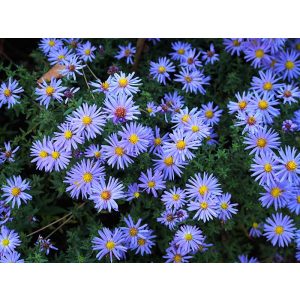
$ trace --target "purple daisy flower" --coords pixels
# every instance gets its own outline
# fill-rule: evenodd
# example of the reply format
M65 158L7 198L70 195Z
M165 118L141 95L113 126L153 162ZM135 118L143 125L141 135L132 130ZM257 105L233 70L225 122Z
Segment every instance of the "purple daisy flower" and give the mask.
M121 74L115 73L111 78L111 83L110 85L112 94L121 95L126 94L124 95L132 96L138 92L139 92L139 87L142 83L141 84L141 79L138 77L134 77L135 73L134 72L127 75L125 73L121 72L119 73Z
M282 126L282 130L285 132L293 132L297 130L298 128L297 124L293 123L293 121L291 120L285 120L284 122L283 120Z
M61 48L59 47L63 46L63 43L61 39L51 38L44 38L40 40L39 47L43 52L44 54L48 54L50 51L51 50Z
M3 193L2 197L6 202L7 203L12 203L12 208L14 208L16 203L18 207L19 208L22 202L23 201L26 205L28 201L32 200L32 196L25 192L30 190L30 186L29 182L25 179L26 180L22 180L21 176L14 176L12 177L7 179L6 184L7 185L3 185L1 189Z
M133 163L132 156L133 158L132 154L129 154L127 150L124 146L122 146L116 134L111 134L105 141L110 144L108 145L103 145L102 150L103 148L103 158L107 160L107 164L113 167L116 165L117 167L117 171L120 167L120 169L125 169L129 164Z
M297 215L299 215L300 213L300 186L296 187L295 186L292 190L292 195L288 202L287 206L289 210Z
M181 109L172 116L172 123L176 124L172 127L177 128L179 128L184 129L187 122L192 118L198 118L201 112L195 107L189 111L189 108L187 107Z
M116 228L113 232L106 228L102 228L104 229L98 231L99 237L94 237L92 240L93 247L91 248L94 250L99 250L99 251L96 256L97 259L100 260L105 256L109 256L111 262L113 261L113 257L115 257L119 260L125 256L125 251L126 253L127 249L124 245L124 243L125 239L121 230L122 229Z
M284 104L288 103L290 105L293 103L297 103L299 98L300 98L300 91L298 87L293 84L284 84L277 92L277 97L280 99L282 99Z
M126 193L125 194L125 200L130 201L135 200L133 199L138 199L140 196L140 189L138 184L137 183L133 183L128 186L128 189Z
M93 89L93 93L104 93L106 95L110 95L111 89L111 83L112 77L110 76L107 80L102 82L100 79L97 79L95 82L91 82L88 84L96 89Z
M218 197L217 198L218 216L219 219L225 222L230 219L231 219L233 214L236 214L238 210L235 207L239 204L235 203L230 203L231 195L232 194L226 193Z
M23 88L19 86L19 82L17 80L13 80L13 78L9 78L7 83L3 82L0 87L0 108L4 105L8 104L8 108L10 108L19 103L20 96L18 94L22 93L24 90Z
M50 65L53 65L58 64L63 65L65 60L67 61L71 56L72 50L67 47L63 47L62 45L62 47L51 49L48 55L48 60L50 63Z
M267 218L264 227L264 236L266 236L267 240L271 242L273 246L279 245L277 246L281 247L284 247L291 243L291 241L294 237L294 232L296 228L294 226L293 220L288 216L283 216L282 213L277 213L274 215L273 213L272 217Z
M279 58L275 68L275 71L282 75L283 79L287 79L289 81L293 80L298 78L300 74L300 66L299 53L293 50L287 50L286 52L282 52L279 54Z
M218 216L217 208L218 210L216 199L213 197L207 197L199 199L195 201L191 201L188 205L188 211L197 211L193 218L194 219L201 220L205 223L207 221L211 220L216 217Z
M255 222L254 223L253 221L252 226L249 232L249 236L254 238L262 236L262 231L261 231L263 228L263 224Z
M187 252L194 251L198 250L199 246L203 243L204 239L202 232L198 227L189 225L183 225L176 233L174 238L174 242L178 247L180 249Z
M262 118L260 111L252 112L254 111L246 111L248 112L243 111L242 112L238 112L237 119L239 120L233 125L236 126L244 126L242 133L243 134L246 132L254 133L258 131L259 128L262 128L263 123Z
M249 154L257 154L266 153L270 152L275 149L278 149L280 145L280 138L278 134L273 130L271 128L269 129L265 126L262 128L260 128L254 133L249 132L248 134L249 135L244 138L244 144L247 145L246 150L251 150Z
M186 51L181 60L181 62L180 66L184 68L186 68L191 71L193 70L197 70L198 67L202 66L202 64L200 60L199 61L200 52L196 53L197 50L195 49L190 49Z
M64 93L63 93L66 89L66 87L61 86L62 82L62 80L58 80L53 77L52 76L50 83L48 84L44 79L43 81L39 86L39 87L35 89L35 94L38 96L36 100L40 102L40 105L44 105L47 110L49 105L51 101L52 100L56 100L60 103L64 101L63 100L62 96L64 96Z
M95 59L95 55L94 52L97 48L94 46L92 46L91 42L87 41L87 42L83 44L79 44L77 48L77 53L80 58L85 62L91 61L89 62L91 62Z
M127 43L129 44L127 46L123 46L119 45L119 51L117 55L115 57L116 59L120 60L125 57L127 65L128 64L133 64L133 58L136 52L136 49L137 48L133 47L131 43Z
M49 255L51 249L52 250L58 250L58 248L53 245L50 239L45 239L41 236L39 236L35 244L39 247L39 251L41 252L45 252L46 255Z
M157 222L158 222L166 226L169 230L173 230L177 225L180 222L178 218L177 219L176 211L171 209L166 209L166 210L162 212L160 217L157 218Z
M75 131L82 135L83 138L92 139L102 132L106 122L106 119L104 115L101 111L101 108L98 108L96 104L90 105L86 104L88 103L84 103L72 113L72 115L67 117L68 122L74 127Z
M214 132L212 128L209 131L209 135L205 138L206 144L210 146L215 145L219 144L218 143L218 142L215 138L219 137L218 136L218 134Z
M202 117L206 125L211 126L215 125L219 123L221 114L222 114L223 110L219 110L219 108L217 105L214 107L213 108L214 103L213 102L209 102L206 104L202 104L200 112L200 117Z
M240 263L259 263L258 259L254 257L252 257L248 258L248 255L246 255L242 254L244 255L239 255L238 258Z
M202 118L198 117L191 117L185 124L184 122L183 128L186 135L191 135L193 139L200 141L200 142L204 139L208 137L210 133L210 127L204 123L206 121Z
M227 106L229 110L229 113L232 114L238 112L242 112L246 110L251 99L252 95L251 93L247 92L243 92L242 95L240 93L236 93L235 96L235 97L237 100L237 102L233 101L229 101L229 103Z
M105 182L104 178L99 178L99 182L95 181L92 184L90 195L89 199L93 201L96 209L99 213L102 210L108 210L110 213L112 209L118 212L118 206L115 200L121 199L125 197L123 184L119 182L119 180L112 177L109 177L107 185Z
M184 59L184 55L185 55L187 51L191 49L191 44L184 42L182 42L178 41L171 44L172 48L172 50L175 52L170 53L172 59L176 61L180 61L180 62Z
M217 54L216 55L214 46L211 42L209 50L205 51L202 52L202 60L204 61L205 65L209 64L213 64L217 61L219 60L219 54Z
M19 238L19 235L13 230L8 229L6 226L1 226L0 237L0 254L4 254L13 252L14 251L16 247L20 246L21 242Z
M188 263L192 256L188 256L188 252L183 250L183 249L173 246L170 246L170 247L166 249L166 255L162 257L166 259L166 263Z
M103 154L101 148L100 150L101 146L99 145L95 145L93 144L89 146L84 153L85 157L90 158L95 158L93 159L98 160L102 163L104 162L104 159L102 158Z
M146 109L146 110L149 114L150 117L152 117L156 116L156 114L159 110L158 106L153 103L155 102L150 101L152 102L147 102Z
M132 96L122 95L117 96L115 95L108 95L104 103L105 109L104 107L104 112L108 114L106 118L112 119L115 124L122 123L129 121L136 120L138 119L137 115L140 115L139 106L136 106L134 100L133 102Z
M48 156L50 155L48 152L48 145L51 141L52 140L48 137L44 137L42 141L35 141L32 146L30 150L31 150L31 156L34 157L31 161L32 162L37 164L37 169L40 170L45 169L48 163Z
M172 209L173 208L177 210L178 209L182 207L186 204L186 196L185 191L180 188L173 187L173 188L168 191L165 191L162 196L161 200L168 209Z
M146 191L149 195L151 192L156 199L158 196L157 191L165 189L165 182L162 178L162 176L161 172L152 172L154 171L150 168L149 170L148 168L146 173L142 172L139 178L139 180L141 183L140 182L139 187Z
M99 181L103 177L105 176L104 167L100 165L100 162L94 160L84 159L75 165L67 172L64 182L69 186L65 189L68 193L69 191L72 198L78 199L80 194L81 194L83 198L87 198L88 194L91 194L91 189L93 184Z
M225 51L233 55L237 54L237 56L240 56L240 54L243 50L243 39L241 38L229 38L227 39L223 39L223 43L225 47Z
M149 150L150 153L153 153L158 155L163 153L163 147L165 143L170 141L169 134L170 133L167 133L163 135L161 135L159 127L155 126L154 131L154 135L152 135L151 139L149 142L150 149Z
M149 230L147 234L143 234L146 236L144 238L140 237L137 240L137 244L135 248L132 249L137 251L135 253L135 254L139 254L139 252L142 256L145 254L151 254L151 249L155 244L153 241L153 240L156 236L151 234L154 232L151 230Z
M3 225L8 222L12 221L14 219L11 216L11 206L9 205L4 201L0 201L0 226Z
M2 160L3 163L7 161L10 162L14 162L15 160L15 154L19 149L20 147L18 146L14 149L12 149L10 141L6 142L8 143L4 142L4 151L0 151L0 165Z
M170 73L175 71L175 67L173 63L167 58L165 57L161 57L163 58L159 58L157 63L151 61L150 64L150 75L160 83L164 85L166 85L166 79L170 80Z
M24 260L22 259L20 259L20 254L18 252L14 251L10 253L6 253L1 256L0 254L0 263L24 263Z
M80 75L84 75L83 74L80 70L84 68L85 67L80 60L76 55L73 55L69 57L65 59L64 58L63 64L65 68L60 73L68 79L72 78L75 82L76 80L76 74Z

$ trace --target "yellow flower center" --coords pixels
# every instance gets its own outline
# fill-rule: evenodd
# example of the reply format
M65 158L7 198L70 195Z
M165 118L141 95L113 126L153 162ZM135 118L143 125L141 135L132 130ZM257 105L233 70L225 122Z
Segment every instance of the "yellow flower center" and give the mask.
M296 48L299 52L300 50L300 43L297 43L296 46Z
M132 227L133 228L130 228L129 232L130 236L134 237L135 236L137 235L138 231L136 228Z
M12 196L16 197L14 196L19 196L21 192L21 189L17 187L13 187L11 190L11 191Z
M237 47L240 46L240 42L237 40L233 40L233 45Z
M97 151L96 152L95 150L94 155L96 158L100 158L101 156L101 152Z
M192 82L192 78L189 76L185 76L184 78L187 83L191 83Z
M150 113L154 112L152 111L154 110L150 107L147 107L147 111Z
M155 181L149 181L148 184L149 189L150 188L154 188L156 184Z
M190 118L191 117L187 114L186 114L180 119L184 122L187 122Z
M181 48L178 50L177 49L177 53L181 55L183 55L185 53L185 49Z
M48 155L49 154L45 151L43 150L39 152L39 157L44 158L46 158Z
M87 183L91 182L93 178L93 175L89 172L87 172L83 174L83 181Z
M173 260L177 263L180 263L182 258L182 256L178 254L176 254L173 259L175 259Z
M194 60L192 57L189 57L187 60L188 65L189 64L193 64Z
M205 202L201 202L200 207L203 209L207 209L208 207L208 203L204 201Z
M295 65L294 66L294 62L287 60L289 61L286 61L285 65L286 69L291 70L293 69Z
M297 199L297 203L300 204L300 195L298 195L296 199Z
M192 234L190 233L186 233L184 237L186 241L191 241L193 238Z
M51 40L48 42L49 47L50 46L51 47L55 46L55 41Z
M166 157L164 160L164 163L168 166L169 166L173 165L174 161L173 163L173 157L172 156L168 156L170 157Z
M106 81L102 83L101 86L103 90L108 90L109 88L109 83Z
M85 115L84 117L83 115L82 121L83 125L87 126L91 124L92 122L92 118L89 116Z
M131 54L131 50L130 49L126 49L125 52L125 56L127 57Z
M264 165L264 168L265 172L269 172L268 173L272 171L272 165L268 163Z
M46 89L46 93L49 97L50 96L54 93L55 90L54 87L50 86L47 86Z
M276 226L274 231L275 231L276 234L279 235L283 234L284 230L284 227L282 226Z
M5 247L7 247L10 243L9 239L5 238L7 239L3 239L2 241L2 245Z
M161 138L155 138L154 141L155 146L157 146L161 145L162 141L161 142Z
M114 249L115 247L115 243L112 241L108 241L106 244L106 248L110 251Z
M59 55L58 58L60 60L64 59L66 57L63 55Z
M172 197L174 201L178 201L180 199L180 195L178 194L173 194L173 196Z
M115 150L115 154L119 156L125 155L124 154L124 149L121 147L116 147Z
M86 56L87 54L87 56L91 54L91 50L90 49L86 49L84 52Z
M7 97L10 97L12 93L11 92L10 90L6 88L4 91L4 95Z
M140 194L139 192L135 192L134 195L135 198L139 198Z
M123 88L127 86L128 84L128 80L125 78L120 78L119 81L119 86Z
M139 140L139 138L137 134L132 134L131 136L130 134L129 140L132 144L136 144Z
M259 49L255 51L255 56L258 58L262 58L264 55L264 51L261 49Z
M107 190L103 190L105 191L102 191L101 196L102 199L106 201L108 201L111 197L111 192Z
M287 161L286 168L288 171L294 171L297 167L297 165L295 161L289 161L288 163Z
M266 82L265 84L264 82L263 89L268 91L272 89L273 87L272 83L270 82Z
M145 239L141 238L139 239L138 240L138 245L141 246L145 245L146 241Z
M269 105L267 101L262 99L262 101L261 99L258 103L258 107L262 110L263 110L267 109Z
M66 138L67 140L72 138L73 134L70 130L66 130L64 133L65 140Z
M163 66L159 66L158 71L160 74L165 73L166 72L166 68Z
M252 224L252 226L255 230L256 229L258 228L259 224L255 222Z
M182 150L184 150L186 146L186 144L184 140L179 140L176 144L177 149Z
M191 128L192 132L194 132L194 133L199 131L199 126L195 125L192 125Z
M202 185L202 187L201 185L198 191L202 196L206 194L208 191L208 187L206 185Z
M247 104L247 102L245 100L241 100L238 104L239 108L242 110L244 110L246 108Z
M225 202L224 201L221 205L222 210L223 209L227 209L228 208L228 204Z
M53 151L51 154L52 158L56 160L57 159L60 157L60 153L57 151Z
M267 140L263 138L258 138L257 141L257 146L261 148L264 148L267 144Z
M205 113L206 118L211 119L214 115L213 111L211 110L207 110Z
M248 124L250 125L254 125L256 122L256 120L254 116L250 116L247 121Z
M282 193L282 190L278 187L274 187L276 188L272 188L271 193L271 195L275 198L279 197Z

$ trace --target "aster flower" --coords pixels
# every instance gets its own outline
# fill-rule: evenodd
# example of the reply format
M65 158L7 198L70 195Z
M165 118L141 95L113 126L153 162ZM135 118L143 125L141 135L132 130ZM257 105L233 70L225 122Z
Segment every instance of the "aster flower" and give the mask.
M254 223L253 221L252 226L249 232L249 236L254 238L262 236L262 231L261 231L263 228L263 224L255 222Z
M170 53L172 59L177 61L177 60L181 62L184 58L184 54L185 55L187 51L191 49L191 45L188 43L178 41L171 44L172 48L173 51L174 49L174 52Z
M87 195L91 193L91 188L94 183L99 181L104 175L104 167L100 165L100 162L94 160L84 159L75 165L67 172L64 182L69 186L65 189L68 193L69 191L72 198L78 199L80 194L81 194L83 198L87 198Z
M96 89L93 89L93 93L104 93L106 95L110 95L111 89L111 82L112 78L110 75L109 77L106 81L102 81L99 79L98 78L95 82L91 82L88 84Z
M132 154L128 153L127 149L123 146L121 144L116 134L111 134L108 139L104 139L110 145L103 145L102 150L103 148L103 158L107 160L107 164L113 167L116 165L117 166L117 170L120 169L118 168L123 169L133 162L132 158L131 160Z
M95 59L95 55L94 52L96 49L96 47L94 46L92 46L91 42L87 41L87 42L83 44L84 43L80 44L77 48L77 53L80 58L85 62L91 61L89 62L91 62Z
M252 257L248 258L248 255L246 255L242 254L244 255L239 255L238 258L241 264L242 263L259 263L258 259L254 257Z
M285 132L293 132L297 130L298 128L297 124L293 123L293 121L291 120L284 120L282 124L282 130Z
M102 210L108 210L110 213L112 209L118 212L118 206L116 200L124 198L124 188L123 184L119 182L119 180L112 177L109 177L108 183L106 185L104 178L100 178L99 182L94 181L92 185L89 199L93 201L96 209L100 212Z
M264 38L261 40L266 41L268 41L271 49L271 53L273 54L277 53L282 50L286 43L287 39L283 38Z
M237 102L233 101L229 101L229 103L227 106L229 110L229 113L232 114L237 112L241 112L246 110L249 102L251 100L252 94L248 92L243 92L242 95L240 93L236 93L235 96L235 97L237 100Z
M187 184L186 185L186 193L189 198L197 200L202 200L210 197L211 196L217 196L221 194L221 189L219 188L220 184L219 185L218 181L212 174L210 175L204 172L203 176L202 177L200 173L195 174L195 176L189 179Z
M179 128L184 129L187 123L191 118L195 118L199 117L200 113L200 111L195 107L189 111L189 108L187 107L181 109L172 116L172 123L175 123L174 128Z
M67 88L64 92L64 97L66 98L64 102L65 102L66 105L70 99L71 100L73 97L74 99L75 93L76 93L81 89L78 87L73 87L71 88Z
M217 203L215 198L213 197L204 197L206 198L198 199L195 201L191 201L188 205L188 211L197 211L193 218L193 219L202 220L205 224L205 222L217 217L218 216L217 209Z
M174 242L178 247L180 249L187 252L194 251L198 250L199 245L201 245L204 240L204 238L202 234L202 232L198 227L189 225L183 225L176 233L174 238Z
M20 147L18 146L14 149L12 149L10 141L6 142L8 143L4 142L4 151L0 151L0 162L3 161L3 163L7 161L10 162L14 162L15 160L15 154L19 149Z
M124 222L126 223L127 227L121 227L122 232L125 239L124 243L128 248L133 249L138 245L138 239L146 239L150 232L149 233L148 225L147 224L141 225L142 219L138 219L137 223L135 225L131 216L129 214L128 217L124 217Z
M112 119L115 124L127 122L126 121L136 120L138 119L138 115L140 115L139 106L136 106L134 101L133 100L132 96L122 95L116 96L118 95L108 95L104 103L104 112L108 114L107 117L111 119Z
M60 73L68 79L72 78L75 82L76 78L76 74L80 75L84 75L83 74L80 70L84 68L85 67L80 60L76 55L71 55L73 56L70 56L65 59L64 58L63 64L65 68Z
M210 146L215 145L219 144L218 143L218 142L215 138L219 137L218 136L218 134L214 132L215 131L211 128L209 131L209 134L205 139L206 144Z
M139 87L141 84L141 79L138 77L134 77L135 73L134 72L127 75L125 73L121 72L120 71L120 75L116 73L112 76L110 85L112 94L120 95L124 94L130 96L132 96L138 92L139 92Z
M296 154L298 153L294 147L286 146L284 150L282 147L279 151L279 155L277 158L278 165L274 168L276 171L276 175L279 179L281 182L287 180L291 183L296 183L300 181L300 153Z
M158 106L153 103L155 102L150 101L152 102L147 102L146 110L149 114L150 117L154 117L159 110Z
M44 54L48 54L49 53L51 49L53 49L51 50L59 48L64 45L61 39L51 38L44 38L40 40L39 47L44 53Z
M244 139L244 143L248 146L244 149L248 150L251 149L250 154L256 154L267 153L275 149L278 149L280 145L280 139L278 133L271 129L272 128L268 129L265 125L264 127L258 129L257 132L251 133L250 131L248 134Z
M202 104L200 112L200 117L202 117L206 125L207 125L211 126L219 123L221 114L222 114L223 110L219 110L219 108L217 105L214 107L213 108L214 103L213 102L209 102L206 104Z
M148 194L152 193L155 198L159 197L158 196L157 191L165 188L165 182L162 178L162 174L159 172L152 172L154 171L150 168L149 170L148 168L146 173L142 172L139 178L139 180L141 183L140 182L139 187L147 192L147 194Z
M262 118L260 111L252 112L254 111L247 111L249 112L241 111L243 112L238 112L237 119L239 120L233 125L238 126L244 126L242 133L243 134L246 132L254 133L258 131L259 128L262 128L263 123Z
M22 180L21 176L14 176L12 177L7 179L6 184L7 185L3 185L1 189L3 193L2 197L3 197L7 204L8 203L12 202L12 207L13 209L17 203L18 208L20 207L22 200L26 205L28 200L30 201L33 197L24 191L26 191L30 190L30 186L29 182L25 179L26 180Z
M181 59L181 62L180 66L189 70L195 70L199 67L202 66L200 59L199 61L200 52L196 53L197 50L195 49L190 49L188 50L187 50Z
M297 214L295 215L299 215L300 213L300 186L296 187L295 186L292 190L292 195L288 201L287 207L291 212Z
M136 250L135 254L139 254L139 252L142 256L145 254L151 254L151 249L155 244L153 241L153 239L157 236L153 235L153 230L149 230L147 234L143 234L146 236L143 238L139 237L137 240L137 244L136 247L133 248L133 250Z
M125 200L130 201L135 200L133 199L138 199L140 196L140 189L138 184L137 183L133 183L128 186L128 189L126 193L125 194Z
M176 79L174 79L175 82L179 82L183 84L183 88L182 89L186 92L190 92L195 94L199 93L204 95L206 92L204 88L203 89L203 85L208 85L209 83L210 78L209 76L205 77L202 71L196 70L190 71L186 68L181 69L181 70L179 74L175 74Z
M104 115L101 111L101 108L98 108L96 104L90 105L86 103L83 103L80 107L73 111L72 115L67 117L68 122L72 125L76 132L78 132L83 138L92 139L94 138L103 131L103 128L106 122L106 119Z
M49 105L51 101L52 100L57 100L60 104L63 100L62 96L64 96L64 93L63 93L66 89L66 87L61 86L62 82L62 80L58 79L58 80L53 77L52 76L50 83L48 84L44 79L43 82L39 84L39 87L35 89L35 94L38 96L36 100L40 102L40 105L44 105L47 110Z
M133 64L133 58L136 52L136 48L132 46L131 42L130 44L129 42L127 46L123 46L119 45L119 51L117 55L114 57L117 58L119 60L125 57L127 65L128 64Z
M177 225L180 222L178 218L177 219L176 211L171 209L166 209L166 210L162 212L160 217L157 218L157 222L158 222L166 226L169 230L173 230Z
M265 193L259 193L262 195L259 199L263 207L267 207L268 209L272 204L277 212L278 208L282 208L286 206L289 198L291 197L291 193L289 184L286 182L275 182L265 186L264 187L266 191Z
M231 196L229 193L225 193L218 197L217 198L218 216L219 219L225 222L230 219L231 219L233 214L236 214L238 210L235 207L239 204L235 203L232 203L230 202Z
M51 249L52 250L58 250L58 248L53 245L50 239L45 239L41 236L39 236L35 244L36 245L39 247L39 251L41 252L45 252L46 255L49 255Z
M102 158L103 154L101 148L100 150L101 146L99 145L91 144L86 150L84 153L85 157L90 158L95 158L93 159L98 160L102 163L104 162L104 159Z
M184 105L185 104L183 96L179 95L177 91L176 91L172 93L167 93L164 95L164 99L166 102L166 103L170 108L172 112L176 113L180 111Z
M288 79L286 80L290 81L299 77L300 73L300 66L299 53L293 50L287 50L286 52L282 51L279 55L279 58L275 68L275 71L282 75L284 79Z
M184 122L183 128L186 135L192 134L190 135L194 138L193 139L201 141L209 136L210 131L210 127L208 125L204 124L204 119L203 119L200 117L191 117L185 124Z
M0 253L3 254L10 253L14 251L16 247L20 246L21 242L19 238L19 235L13 230L8 229L6 226L1 226L0 237Z
M24 263L24 260L22 259L20 259L20 254L18 252L14 251L10 253L9 252L2 255L2 257L0 254L0 263Z
M219 60L219 54L216 54L215 51L214 45L211 43L208 51L203 51L202 54L202 59L206 65L210 63L211 64L215 64L213 63Z
M191 150L193 150L198 149L201 144L200 140L195 140L192 134L190 133L186 133L181 129L175 129L172 134L171 132L169 135L171 141L169 142L165 142L163 148L163 152L171 156L176 160L177 159L182 160L180 161L191 160L196 155L191 152Z
M175 71L175 67L171 61L167 58L165 57L161 57L163 58L159 58L157 63L151 61L150 64L150 75L152 75L154 79L156 79L158 82L163 84L166 85L166 79L169 79L170 81L170 72L174 72Z
M162 257L166 259L166 263L188 263L192 256L188 256L188 252L183 250L183 249L173 246L170 246L170 247L166 249L166 255Z
M70 58L72 50L68 49L70 48L64 47L62 45L62 47L51 49L48 55L48 60L50 63L50 65L53 65L58 64L63 65L65 60L67 60Z
M299 98L300 98L300 91L298 87L293 84L284 84L277 92L277 97L280 99L282 99L284 104L288 103L290 105L293 103L297 103Z
M254 92L254 95L250 101L249 106L249 110L258 111L261 115L262 118L262 122L269 124L273 123L273 118L278 116L279 114L280 116L280 109L273 107L279 104L279 103L276 99L275 101L272 95L268 95L266 92L260 96Z
M173 188L168 191L165 191L162 196L161 200L168 209L174 208L176 210L180 208L186 204L186 196L185 191L180 188L173 187Z
M0 226L3 225L8 222L12 221L14 219L11 216L11 206L6 203L6 201L0 201Z
M236 55L239 56L240 56L240 54L243 50L243 39L241 38L229 38L227 39L223 39L223 43L225 47L225 51L226 51L232 55L238 54Z
M84 140L78 132L75 132L75 129L70 123L66 122L67 123L63 123L58 126L59 132L54 132L55 137L53 139L55 147L66 149L64 150L69 151L72 149L76 149L78 148L78 144L83 144Z
M274 214L270 217L266 219L266 222L264 226L264 236L266 236L267 240L271 242L273 246L279 245L277 246L281 247L284 247L289 245L294 237L294 233L295 229L293 221L289 216L285 216L280 213L276 213L274 216Z
M171 155L164 153L160 154L158 154L159 159L154 159L154 166L155 172L163 173L162 174L164 179L173 180L174 180L174 178L175 174L180 177L183 171L182 170L187 164L187 162L181 161L178 159L176 159Z
M112 75L119 72L120 70L120 68L119 67L115 65L110 65L112 66L109 66L107 73L107 74Z
M23 88L19 86L19 82L10 77L7 83L3 82L0 87L0 109L3 105L8 104L8 108L10 108L19 103L20 96L18 94L22 93L24 90Z
M259 77L255 77L255 75L252 79L251 86L254 91L260 95L263 94L273 95L284 85L277 82L280 80L272 71L269 70L265 72L263 71L259 71Z
M278 164L276 161L275 155L270 151L265 151L267 152L262 152L253 159L253 164L251 164L251 169L250 169L252 173L251 176L255 177L255 181L259 181L260 186L261 185L266 184L268 185L273 184L277 181L277 176L276 178L274 167Z
M67 39L63 39L64 43L69 47L72 49L77 49L81 43L81 39L77 38L65 38Z
M124 245L125 238L124 237L121 230L122 229L116 228L113 232L106 228L102 228L104 229L98 231L99 237L94 237L92 240L93 247L91 248L94 250L99 250L99 251L96 256L97 259L100 260L105 256L109 256L110 258L111 263L113 259L113 256L119 260L125 256L125 251L126 253L127 249Z

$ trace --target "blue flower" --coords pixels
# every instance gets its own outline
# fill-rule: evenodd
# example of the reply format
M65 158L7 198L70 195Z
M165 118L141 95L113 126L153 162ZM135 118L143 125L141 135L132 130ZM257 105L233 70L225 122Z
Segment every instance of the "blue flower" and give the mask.
M229 113L232 114L238 112L242 112L246 110L251 99L252 95L250 92L243 92L242 95L239 93L237 93L236 92L235 97L237 100L237 102L233 101L229 101L229 103L227 106L229 110Z
M48 61L49 61L51 65L59 64L63 65L65 60L69 60L71 56L71 53L72 51L66 47L58 47L60 48L51 49L48 55Z
M157 236L153 235L152 236L153 231L149 229L149 231L145 236L144 238L140 237L137 239L137 243L136 247L133 248L133 250L136 250L135 254L139 254L139 252L142 256L145 254L151 254L151 249L155 244L153 241L153 239Z
M259 263L258 259L254 257L252 257L248 258L248 255L247 255L241 254L243 255L239 255L238 258L241 264L242 263Z
M223 43L225 47L225 51L226 51L232 55L238 54L236 55L239 56L240 56L240 54L243 50L243 39L241 38L229 38L227 39L223 39Z
M207 221L209 221L218 216L218 214L217 209L218 211L217 203L216 199L213 197L203 197L205 198L198 199L195 201L191 201L188 205L188 211L197 211L193 218L194 219L201 220L205 223Z
M273 246L279 245L277 246L281 247L284 247L289 245L294 237L294 232L296 228L294 226L293 220L288 216L283 216L282 213L277 213L274 215L273 213L272 217L267 218L264 227L264 236L266 236L267 240L271 242Z
M18 252L14 251L10 253L9 252L2 255L2 257L0 254L0 263L24 263L24 260L22 259L20 259L20 254Z
M189 256L187 251L185 251L182 249L175 246L170 246L170 247L166 249L166 255L162 257L166 259L166 263L188 263L192 256Z
M231 196L229 193L225 193L218 197L217 198L218 216L219 219L225 222L226 221L232 218L232 215L237 213L238 210L235 207L239 204L235 203L232 203L230 202Z
M288 202L287 206L289 210L297 215L299 215L300 213L300 186L296 187L295 186L292 190L292 195Z
M8 108L10 108L19 103L20 96L18 94L22 93L24 90L21 86L20 88L18 81L10 77L7 83L3 82L0 87L0 108L4 105L8 104Z
M204 239L202 232L198 227L189 225L183 225L176 233L174 238L174 242L179 249L184 251L187 252L194 251L198 250L199 246L203 243Z
M16 247L20 246L21 242L19 238L19 235L13 230L8 229L6 226L1 226L0 237L0 258L2 253L3 254L10 253L14 251Z
M181 63L180 65L181 67L186 68L191 71L193 70L197 70L197 68L202 66L200 59L199 61L200 52L196 53L197 50L195 49L191 49L187 50L181 59Z
M8 143L4 142L4 151L0 151L0 164L6 162L6 161L10 162L14 162L15 154L18 151L20 147L18 146L14 149L12 149L10 141L6 142Z
M162 212L160 217L157 218L157 222L158 222L166 226L171 230L173 230L177 225L180 221L177 216L176 213L176 211L171 209L166 209L166 210Z
M81 59L85 62L92 61L95 59L95 55L94 52L96 49L96 47L94 46L92 46L91 42L88 41L84 44L79 44L77 48L77 53Z
M299 98L300 98L300 91L298 87L293 84L284 84L277 92L277 97L281 99L282 99L284 104L288 103L290 105L293 103L297 103Z
M209 50L205 51L202 52L202 59L205 63L205 65L209 64L215 64L213 63L219 60L219 54L216 54L215 51L214 46L211 42Z
M128 189L126 193L125 194L125 200L130 201L135 200L133 199L138 199L140 196L140 192L139 185L137 183L133 183L128 186Z
M186 196L185 191L179 188L174 187L168 191L166 190L163 194L161 200L168 209L172 209L173 208L177 210L178 209L184 206L186 202Z
M76 74L80 75L84 75L83 74L80 70L81 70L85 67L76 55L72 55L64 59L63 63L64 67L64 69L60 73L68 79L73 78L71 79L76 80Z
M279 54L279 58L277 63L275 67L275 71L279 73L279 74L283 76L283 79L288 79L286 80L290 81L299 77L300 73L300 66L299 53L298 53L293 50L287 50L285 53L284 51Z
M200 115L203 119L206 125L212 126L218 124L220 120L220 117L223 111L224 110L219 110L219 108L217 105L214 107L213 108L214 103L213 102L209 102L206 104L202 104L200 112Z
M39 48L45 53L43 54L47 54L51 51L50 50L61 48L60 47L64 45L63 44L62 40L54 38L42 38L39 44Z
M128 64L133 64L133 59L134 55L136 52L136 48L131 45L129 42L127 46L123 46L119 45L119 51L117 55L114 57L117 58L119 60L125 57L127 65Z
M35 244L39 247L39 251L41 252L45 252L46 255L49 255L51 249L53 250L57 250L59 249L52 244L50 239L45 239L41 236L39 236Z
M261 231L263 228L263 224L255 222L253 222L252 226L249 232L249 236L254 238L262 236L262 231Z
M185 55L187 51L191 49L191 44L183 42L177 41L179 42L176 42L172 43L172 50L174 50L174 52L170 53L171 57L173 60L177 60L181 62L184 58Z
M170 81L170 72L174 72L175 71L175 67L171 61L167 58L165 57L161 57L163 58L159 58L157 63L153 62L150 62L150 76L151 74L155 80L156 78L158 82L163 84L166 85L166 79L169 79Z
M115 73L111 78L110 87L110 91L112 94L121 95L126 94L124 95L132 96L138 92L139 92L139 87L141 84L141 79L138 77L134 77L135 73L134 72L127 75L125 73L121 72L119 73L121 74Z

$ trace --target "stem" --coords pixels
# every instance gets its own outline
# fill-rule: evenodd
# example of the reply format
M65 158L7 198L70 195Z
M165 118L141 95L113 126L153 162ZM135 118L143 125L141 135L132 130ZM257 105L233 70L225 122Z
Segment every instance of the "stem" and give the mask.
M86 64L87 67L91 73L95 78L96 80L100 80L99 79L94 73L88 65Z
M92 92L91 92L89 84L88 84L84 69L83 67L82 72L83 70L83 74L85 81L86 84L88 89L92 96L95 101L95 98Z
M72 215L59 226L54 230L47 236L46 237L45 239L47 239L62 227L67 223L73 218L73 215Z

